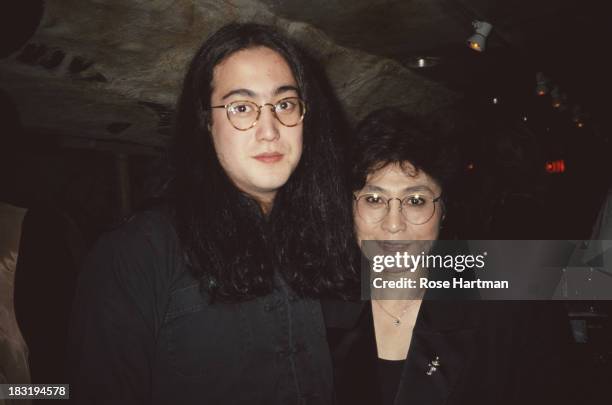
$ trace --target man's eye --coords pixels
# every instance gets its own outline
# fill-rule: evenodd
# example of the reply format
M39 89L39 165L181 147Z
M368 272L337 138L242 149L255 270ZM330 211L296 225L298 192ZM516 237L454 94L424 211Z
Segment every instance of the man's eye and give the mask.
M242 103L238 104L234 104L229 107L229 112L233 114L247 114L253 111L253 107L250 104L246 103Z
M287 112L291 111L296 108L295 107L295 103L293 101L287 100L282 101L277 104L276 105L276 111L279 112Z

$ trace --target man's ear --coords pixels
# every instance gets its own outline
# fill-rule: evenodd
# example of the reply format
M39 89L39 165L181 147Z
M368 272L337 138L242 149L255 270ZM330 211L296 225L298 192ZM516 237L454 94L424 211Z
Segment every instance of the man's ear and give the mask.
M207 122L207 126L206 124L207 129L210 134L212 133L212 114L210 114L210 111L206 111L205 110L203 120L204 118Z

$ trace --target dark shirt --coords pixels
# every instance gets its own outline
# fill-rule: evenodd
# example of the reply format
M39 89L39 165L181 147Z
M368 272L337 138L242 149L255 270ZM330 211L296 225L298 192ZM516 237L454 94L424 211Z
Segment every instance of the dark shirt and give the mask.
M78 284L71 331L70 360L73 394L78 403L207 404L327 404L332 402L332 371L319 301L299 298L282 282L272 294L242 303L210 303L206 296L200 293L199 285L186 268L174 229L160 213L148 212L136 216L120 228L102 237L89 257Z
M378 382L382 401L382 405L393 405L395 400L398 388L405 362L405 360L387 360L379 358L377 360Z

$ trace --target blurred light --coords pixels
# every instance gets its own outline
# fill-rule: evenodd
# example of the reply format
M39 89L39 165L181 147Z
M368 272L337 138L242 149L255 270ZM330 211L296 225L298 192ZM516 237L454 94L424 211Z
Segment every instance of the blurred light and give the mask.
M583 128L584 126L584 118L583 120L584 115L582 112L581 108L579 105L575 105L572 110L572 120L575 124L577 128Z
M474 170L475 166L474 163L470 162L467 166L467 170Z
M406 63L409 67L419 69L429 68L437 65L441 62L439 57L434 57L420 56L418 57L413 57L406 59Z
M552 174L563 173L565 172L565 164L563 159L559 159L561 160L550 161L546 162L545 167L545 168L547 172Z
M536 75L536 94L539 96L543 96L547 94L548 92L548 80L544 75L542 72L537 72Z
M528 119L527 115L523 115L522 118L523 121L526 122L528 121Z
M479 52L484 52L486 47L486 40L492 29L492 25L487 22L474 20L472 23L472 25L475 30L475 32L467 41L468 46L472 49Z
M493 97L492 102L493 104L497 104L499 103L499 99L497 97Z
M551 101L553 108L560 108L562 104L561 95L560 90L558 86L555 86L551 91Z

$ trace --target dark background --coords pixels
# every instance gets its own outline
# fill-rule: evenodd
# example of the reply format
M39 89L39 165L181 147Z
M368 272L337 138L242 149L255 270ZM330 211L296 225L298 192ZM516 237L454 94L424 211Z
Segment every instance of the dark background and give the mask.
M612 182L610 163L610 106L609 18L604 1L505 1L501 0L429 1L308 1L261 1L261 6L281 18L310 24L328 35L336 44L397 62L425 80L436 82L458 96L450 104L446 101L423 114L439 131L441 148L448 142L458 145L459 175L452 189L448 219L444 230L446 238L479 239L590 239L596 218ZM156 111L158 133L150 135L155 141L141 142L138 137L119 140L84 137L68 143L71 127L43 128L21 119L20 105L31 103L37 95L0 89L0 200L29 209L24 226L17 278L16 305L21 326L30 347L34 382L61 382L56 365L62 362L61 342L66 337L56 325L67 324L72 291L80 260L101 232L114 226L133 211L147 206L154 195L168 140L172 106L158 104L148 105ZM587 322L588 337L585 343L576 343L573 361L581 377L576 383L577 400L606 398L604 378L612 372L612 353L608 303L568 303L570 317ZM32 42L47 6L43 1L5 2L1 8L0 57L6 60L17 58L27 65L53 69L66 56ZM487 20L495 26L483 54L470 50L464 42L472 32L471 20ZM131 124L118 115L103 129L110 134L119 134ZM548 78L546 95L536 95L536 72L543 72ZM556 85L567 97L560 109L552 107L551 91ZM545 169L551 161L563 161L565 171L552 174ZM437 64L426 68L413 67L420 57L433 57ZM63 121L70 121L71 109L66 109ZM107 80L94 75L90 80ZM398 94L385 94L391 100Z

